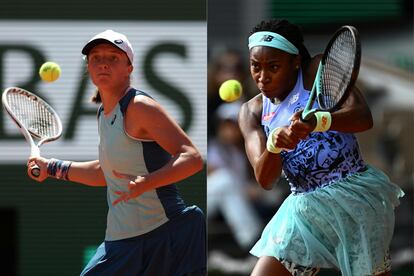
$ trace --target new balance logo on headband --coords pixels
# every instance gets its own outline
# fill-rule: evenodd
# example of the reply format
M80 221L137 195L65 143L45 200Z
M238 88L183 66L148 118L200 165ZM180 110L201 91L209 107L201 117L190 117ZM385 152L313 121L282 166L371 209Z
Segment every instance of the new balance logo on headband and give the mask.
M249 50L257 46L264 46L276 48L291 54L297 55L300 53L299 52L298 48L285 38L279 34L272 32L264 31L260 31L262 32L257 32L252 34L249 38L248 42L249 42L248 46Z
M271 42L274 38L274 36L270 35L264 35L260 41Z

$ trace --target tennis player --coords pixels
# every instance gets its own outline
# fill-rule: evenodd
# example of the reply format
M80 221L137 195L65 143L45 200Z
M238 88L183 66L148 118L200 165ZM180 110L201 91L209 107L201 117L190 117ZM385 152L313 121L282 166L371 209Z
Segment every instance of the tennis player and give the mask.
M54 159L36 158L29 159L28 166L29 170L35 163L41 168L41 175L37 178L30 175L34 180L43 181L49 177L67 180L91 186L107 186L108 213L105 240L98 248L95 254L80 275L206 275L206 232L205 219L201 210L195 206L187 207L180 196L174 183L190 176L201 170L204 164L199 152L184 132L157 102L147 94L130 86L130 76L133 70L134 51L126 36L111 30L107 30L93 37L82 49L87 61L87 68L92 81L97 86L97 92L92 101L102 103L98 111L99 147L99 160L87 162L73 162Z
M353 87L347 99L339 109L327 115L329 120L322 122L318 113L307 123L300 121L301 111L307 102L321 56L311 57L303 44L303 36L299 27L284 20L270 20L261 22L253 29L249 38L250 64L251 75L261 93L242 105L239 117L239 123L245 140L246 152L258 182L265 189L271 189L275 180L283 174L290 184L291 192L264 230L260 239L251 250L251 254L260 257L251 275L316 275L321 268L331 268L340 270L343 276L390 275L391 266L388 252L394 226L394 210L404 192L391 182L384 173L364 162L354 133L370 129L373 124L371 113L358 87Z

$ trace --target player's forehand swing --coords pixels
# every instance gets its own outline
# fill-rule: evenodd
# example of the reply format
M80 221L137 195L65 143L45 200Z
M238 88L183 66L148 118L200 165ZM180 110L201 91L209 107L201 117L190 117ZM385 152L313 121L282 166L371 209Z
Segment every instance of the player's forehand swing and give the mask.
M40 176L32 178L38 181L42 181L49 177L64 179L92 186L107 186L108 212L105 240L97 250L95 255L84 269L80 275L206 275L206 229L204 215L197 206L187 207L180 196L174 183L202 170L203 162L199 152L184 132L157 102L147 94L130 86L130 75L133 70L134 50L125 35L109 30L95 35L83 48L82 53L86 56L88 72L97 89L93 101L101 104L98 113L98 121L100 141L99 150L99 159L88 162L75 162L41 158L31 158L28 163L29 172L34 165L40 166Z

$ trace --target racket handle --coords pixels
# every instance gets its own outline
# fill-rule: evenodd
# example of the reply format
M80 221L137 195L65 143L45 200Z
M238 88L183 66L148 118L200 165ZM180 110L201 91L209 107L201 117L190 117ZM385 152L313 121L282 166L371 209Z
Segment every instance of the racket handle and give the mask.
M30 157L40 157L40 151L39 147L35 145L32 139L30 139L31 143L31 148ZM36 177L36 178L40 176L40 169L38 165L35 164L31 167L30 172L32 175L32 176Z
M37 177L41 176L40 175L40 170L39 166L35 165L31 168L31 170L30 171L32 175L32 176Z
M309 122L312 116L310 116L314 114L313 113L309 113L305 116L307 117L303 117L303 115L300 116L300 121L303 122Z

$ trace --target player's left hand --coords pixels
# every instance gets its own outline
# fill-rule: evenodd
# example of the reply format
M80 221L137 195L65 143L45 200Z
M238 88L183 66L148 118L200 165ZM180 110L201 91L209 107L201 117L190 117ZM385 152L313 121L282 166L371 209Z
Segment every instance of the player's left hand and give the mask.
M129 200L137 197L145 192L143 183L145 180L145 178L141 176L137 176L121 173L114 170L112 171L115 176L119 178L130 180L128 184L128 191L115 191L115 192L119 197L114 201L112 203L113 206L121 202L126 202Z
M316 120L315 116L312 116L310 120L306 122L305 122L300 119L301 117L302 111L298 111L292 115L290 119L291 123L289 127L289 128L295 135L301 139L306 139L311 132L315 129L316 124Z

